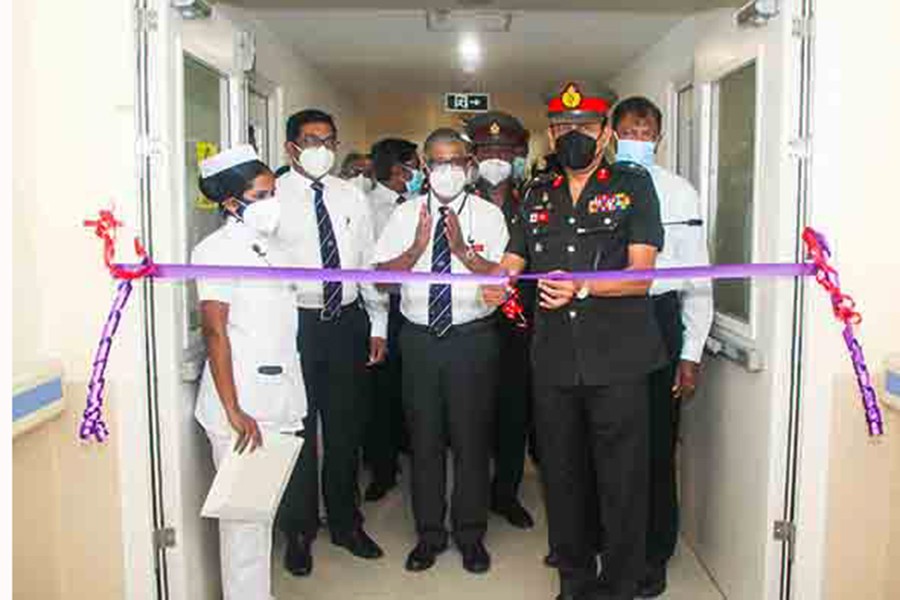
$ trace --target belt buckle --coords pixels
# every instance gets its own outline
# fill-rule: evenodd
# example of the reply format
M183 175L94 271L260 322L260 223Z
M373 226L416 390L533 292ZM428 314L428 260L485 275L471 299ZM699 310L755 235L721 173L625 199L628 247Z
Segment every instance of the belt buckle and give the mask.
M336 321L340 314L340 309L334 311L330 311L326 308L323 307L319 313L319 320L323 322L329 322Z

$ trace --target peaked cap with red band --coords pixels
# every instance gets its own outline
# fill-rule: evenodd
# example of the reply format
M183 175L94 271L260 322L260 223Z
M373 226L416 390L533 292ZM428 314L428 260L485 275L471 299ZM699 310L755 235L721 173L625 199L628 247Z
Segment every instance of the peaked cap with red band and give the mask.
M581 87L576 82L569 82L562 88L558 94L550 99L548 105L548 117L552 119L604 117L610 109L610 103L604 98L597 95L589 95L583 92Z

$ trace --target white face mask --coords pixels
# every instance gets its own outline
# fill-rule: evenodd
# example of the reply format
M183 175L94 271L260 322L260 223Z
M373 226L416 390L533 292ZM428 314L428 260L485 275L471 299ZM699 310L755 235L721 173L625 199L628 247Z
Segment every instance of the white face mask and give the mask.
M298 162L300 166L308 175L314 179L320 179L330 171L334 164L335 156L333 151L324 146L320 146L315 148L309 148L301 150Z
M281 204L278 197L244 204L244 209L240 217L244 223L255 231L266 236L271 235L277 228L280 220L281 212Z
M492 186L496 186L509 178L512 173L512 163L500 159L492 158L480 162L478 168L480 177L487 181Z
M430 173L429 180L432 189L441 199L450 200L458 196L464 189L468 181L468 175L466 169L459 167L447 164L438 167Z

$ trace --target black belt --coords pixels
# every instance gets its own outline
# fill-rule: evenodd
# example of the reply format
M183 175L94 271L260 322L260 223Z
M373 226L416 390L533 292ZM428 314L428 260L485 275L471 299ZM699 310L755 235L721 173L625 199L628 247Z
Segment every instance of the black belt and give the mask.
M415 331L429 334L436 338L450 338L455 336L471 334L489 330L494 330L496 326L494 316L491 315L463 324L451 326L449 330L443 336L439 336L434 332L430 326L417 324L407 320L403 325L410 327Z
M323 318L324 308L314 308L310 309L298 307L298 315L303 316L311 317L321 322L328 322L335 323L340 321L344 316L350 316L358 311L363 310L358 299L350 304L343 305L339 314L328 318Z

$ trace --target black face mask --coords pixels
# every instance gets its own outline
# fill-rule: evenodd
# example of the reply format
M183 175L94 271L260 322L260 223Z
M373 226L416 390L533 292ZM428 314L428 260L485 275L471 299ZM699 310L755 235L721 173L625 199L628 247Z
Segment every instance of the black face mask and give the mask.
M561 165L576 171L582 170L588 167L593 161L596 156L598 140L577 130L573 130L556 139L556 154Z

